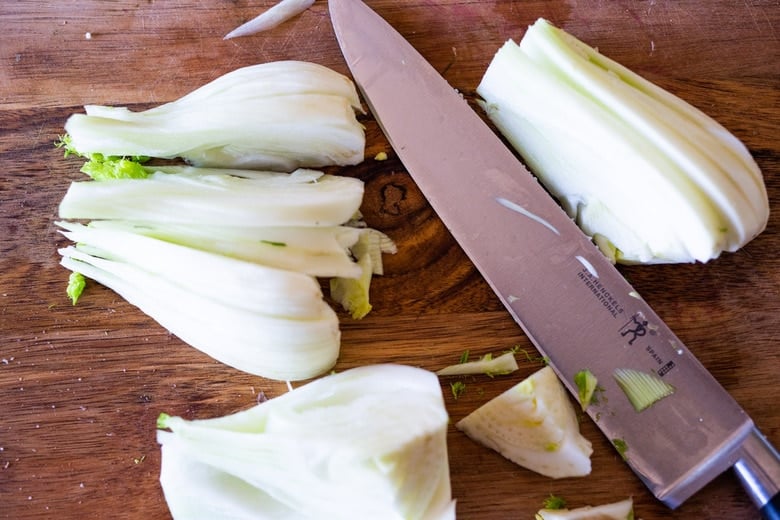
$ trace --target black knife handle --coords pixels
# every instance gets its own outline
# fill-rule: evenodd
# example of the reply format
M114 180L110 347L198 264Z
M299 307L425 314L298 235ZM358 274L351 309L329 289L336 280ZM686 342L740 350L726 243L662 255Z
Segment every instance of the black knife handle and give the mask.
M776 493L773 498L762 507L760 511L763 519L766 520L780 520L780 493Z
M737 475L754 503L759 509L764 520L780 520L780 457L777 451L757 429L753 428L752 432L746 439L740 449L740 457L734 466Z

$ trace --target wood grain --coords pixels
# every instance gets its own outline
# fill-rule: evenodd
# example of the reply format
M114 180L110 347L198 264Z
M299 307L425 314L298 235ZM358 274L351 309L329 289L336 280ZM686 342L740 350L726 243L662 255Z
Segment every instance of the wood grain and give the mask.
M347 72L332 33L325 2L318 2L303 15L263 35L224 41L222 36L272 3L216 0L138 0L51 2L20 0L0 4L0 412L0 517L18 520L44 518L169 518L158 480L160 458L153 425L160 411L201 419L251 407L261 392L270 397L286 391L285 384L241 374L188 347L108 289L93 285L74 308L63 294L67 272L58 265L57 247L65 242L54 229L58 203L71 180L80 178L78 161L66 159L52 146L69 115L89 103L145 107L169 101L236 67L283 59L304 59ZM780 327L780 134L780 44L780 9L770 1L622 1L375 0L368 3L395 25L469 100L494 51L508 38L520 38L526 26L541 15L711 114L745 142L763 170L773 211L767 230L744 249L707 264L621 268L625 275L742 405L775 444L780 444L777 338ZM456 361L465 348L478 355L517 345L533 353L533 349L440 222L389 147L374 121L367 115L367 162L338 172L366 181L365 215L369 223L395 238L400 252L386 260L387 273L372 284L373 313L360 322L342 315L343 347L338 369L376 362L398 362L436 369ZM594 445L593 474L585 479L550 480L533 474L476 445L451 428L449 438L453 490L461 519L531 518L549 493L563 495L573 507L635 497L637 518L749 519L758 517L730 472L721 476L676 511L669 511L647 492L589 420L581 428ZM453 422L540 367L535 361L521 359L521 370L509 378L474 378L457 402L442 385ZM370 159L379 151L388 151L390 160L379 163Z

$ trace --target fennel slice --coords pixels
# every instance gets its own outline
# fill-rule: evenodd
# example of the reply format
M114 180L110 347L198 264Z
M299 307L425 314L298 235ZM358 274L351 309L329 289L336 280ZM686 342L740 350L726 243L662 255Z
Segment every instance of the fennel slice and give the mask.
M536 520L633 520L634 516L633 511L633 501L631 497L621 501L593 507L591 506L586 506L574 509L543 509L537 512L535 516Z
M623 391L637 412L641 412L660 400L673 394L675 390L673 386L660 379L659 377L653 374L632 369L622 368L614 370L613 375L617 383Z
M507 352L497 357L493 357L492 354L488 354L475 361L463 361L459 363L442 368L435 373L440 376L485 374L491 377L498 375L503 375L511 373L519 369L513 352Z
M598 385L598 380L594 374L588 369L583 369L576 373L574 377L574 382L578 389L578 397L580 405L584 412L592 402L596 390Z

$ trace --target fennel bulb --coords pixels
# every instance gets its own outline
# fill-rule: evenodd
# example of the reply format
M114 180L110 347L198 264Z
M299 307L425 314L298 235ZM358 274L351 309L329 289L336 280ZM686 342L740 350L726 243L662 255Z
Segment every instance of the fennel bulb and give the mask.
M528 469L552 478L559 478L589 475L591 469L590 456L592 452L591 443L581 435L575 411L563 387L551 367L546 366L513 387L486 403L458 422L455 426L474 440L500 453L508 459Z
M615 62L541 18L527 29L519 45L510 40L498 50L477 88L485 112L563 208L613 261L624 263L704 262L740 248L766 228L769 209L767 194L761 172L744 145L719 124L694 107Z
M168 159L181 158L194 166L204 166L289 171L301 167L357 164L363 160L365 142L364 129L355 117L355 110L360 110L360 102L354 85L349 78L321 65L298 61L277 61L241 68L228 73L176 100L144 111L134 112L125 107L85 106L86 114L72 114L65 126L72 149L83 155L98 153L107 156L144 156Z
M383 520L455 520L455 506L451 494L446 438L448 419L437 376L419 368L396 365L371 365L326 376L246 410L223 417L190 421L162 414L158 420L158 436L162 452L160 481L171 513L176 520L201 518L211 520L272 518L276 519Z
M543 509L538 511L535 516L536 520L634 520L633 507L633 500L629 498L618 502L593 507L591 506L586 506L574 509Z

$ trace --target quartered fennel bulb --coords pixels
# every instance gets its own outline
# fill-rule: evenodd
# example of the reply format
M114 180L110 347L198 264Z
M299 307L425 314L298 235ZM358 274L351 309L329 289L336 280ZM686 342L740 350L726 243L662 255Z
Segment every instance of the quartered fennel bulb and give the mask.
M65 125L72 149L83 155L98 153L107 156L145 156L168 159L181 158L193 165L204 166L290 171L296 168L356 164L363 160L365 142L364 129L354 115L360 104L354 84L345 76L319 64L297 61L278 61L241 68L228 73L176 100L144 111L134 112L125 107L85 106L86 114L73 114Z
M538 511L535 516L536 520L634 520L633 505L633 500L629 498L618 502L596 506L586 506L574 509L543 509Z
M397 365L371 365L329 375L249 409L225 417L190 421L162 414L157 426L171 431L158 431L158 440L162 446L161 483L170 512L175 520L204 519L351 520L455 520L455 505L451 495L446 439L448 419L437 376L421 369Z
M612 260L623 263L705 262L742 247L766 227L769 209L767 194L761 172L745 146L717 122L689 104L606 57L542 18L528 28L519 45L510 40L495 54L477 90L486 113L566 211Z
M581 435L575 411L563 387L551 367L547 366L500 395L489 401L458 422L456 426L474 440L500 453L508 459L528 469L552 478L559 478L589 475L591 469L590 456L592 452L591 443Z

